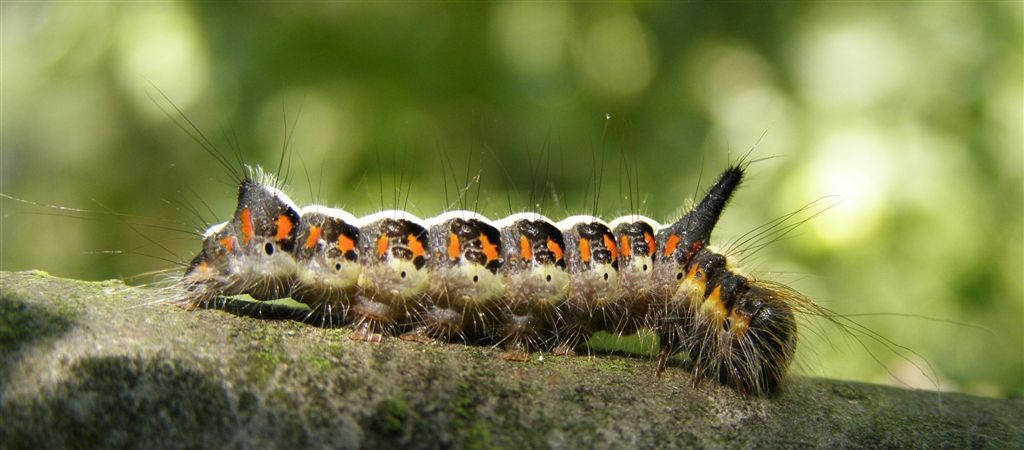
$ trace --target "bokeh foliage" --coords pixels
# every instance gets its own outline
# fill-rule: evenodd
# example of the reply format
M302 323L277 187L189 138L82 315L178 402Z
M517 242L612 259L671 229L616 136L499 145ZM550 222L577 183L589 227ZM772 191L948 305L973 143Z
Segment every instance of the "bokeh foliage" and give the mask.
M462 204L496 216L541 205L550 217L594 211L609 216L638 210L659 220L671 220L719 169L754 147L753 158L778 156L752 165L748 182L728 211L714 239L724 246L757 226L820 199L808 214L830 209L742 261L756 275L792 284L829 308L851 318L919 355L903 359L864 338L867 348L838 328L820 322L806 330L801 350L807 373L933 388L914 366L932 364L943 388L997 396L1024 394L1024 218L1022 151L1022 11L1020 3L781 4L629 3L261 3L254 7L217 3L2 3L0 192L38 202L85 208L99 213L60 212L4 200L0 260L3 270L43 269L62 276L90 279L127 276L171 266L199 248L194 236L142 223L200 230L185 205L196 208L206 223L227 219L232 209L234 187L225 171L178 127L183 118L162 112L178 107L221 151L275 169L287 138L290 190L299 203L322 201L363 215L383 207L405 207L425 217Z

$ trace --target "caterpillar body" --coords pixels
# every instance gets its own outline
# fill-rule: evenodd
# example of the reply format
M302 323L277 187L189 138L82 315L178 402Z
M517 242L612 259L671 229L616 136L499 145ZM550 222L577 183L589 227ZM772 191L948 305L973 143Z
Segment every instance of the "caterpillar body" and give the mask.
M277 186L276 180L257 167L249 170L239 187L237 207L231 220L209 228L203 236L203 248L189 264L181 281L185 293L180 302L193 308L219 296L247 294L261 301L291 296L316 311L340 315L355 328L352 340L378 341L390 335L421 342L437 340L500 345L507 360L525 360L529 352L549 350L566 356L598 330L626 335L647 328L659 336L658 375L675 353L686 352L690 357L695 381L714 380L754 395L777 390L791 363L797 340L796 312L810 301L791 289L745 276L730 268L724 255L710 246L709 237L726 205L742 181L746 165L739 162L723 172L696 206L673 223L663 225L641 215L629 215L606 222L594 216L575 216L556 222L538 213L518 213L494 222L472 211L451 211L425 221L405 211L390 210L359 218L341 210L319 206L298 207Z

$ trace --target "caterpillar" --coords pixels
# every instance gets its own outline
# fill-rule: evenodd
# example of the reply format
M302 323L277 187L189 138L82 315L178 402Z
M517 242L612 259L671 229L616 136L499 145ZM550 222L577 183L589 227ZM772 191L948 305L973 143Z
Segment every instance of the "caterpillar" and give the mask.
M722 172L699 203L673 223L663 224L635 213L606 222L594 216L574 216L556 222L536 212L519 213L494 221L472 211L456 210L425 220L405 211L389 210L359 218L342 210L316 205L299 208L281 189L276 178L257 166L248 168L238 187L236 208L231 220L210 227L203 235L201 251L190 261L180 282L183 294L176 301L192 309L218 297L247 294L260 301L291 297L316 311L339 315L354 328L351 339L377 343L387 335L418 342L453 341L501 346L505 360L526 360L530 352L548 350L560 355L572 355L576 346L600 330L624 335L644 329L653 330L660 342L656 372L660 376L673 354L688 353L695 381L711 380L754 395L777 391L790 367L797 343L797 312L814 306L808 299L787 287L746 276L731 267L726 256L710 244L710 236L724 208L742 183L747 165L741 160Z

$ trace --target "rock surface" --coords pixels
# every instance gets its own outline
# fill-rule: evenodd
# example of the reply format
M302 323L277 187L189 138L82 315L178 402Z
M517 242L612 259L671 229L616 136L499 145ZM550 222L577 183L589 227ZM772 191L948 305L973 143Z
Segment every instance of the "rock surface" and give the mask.
M318 447L491 448L514 447L793 447L797 446L984 447L1024 447L1024 401L993 399L793 376L782 394L769 398L745 398L729 389L711 385L693 386L689 374L673 366L660 379L653 376L653 360L620 355L536 358L526 363L503 362L497 350L461 345L424 345L389 339L378 345L352 342L348 330L316 327L274 317L274 307L246 316L219 310L184 311L164 303L160 289L128 288L119 281L85 282L55 278L38 272L0 274L0 448L182 447Z

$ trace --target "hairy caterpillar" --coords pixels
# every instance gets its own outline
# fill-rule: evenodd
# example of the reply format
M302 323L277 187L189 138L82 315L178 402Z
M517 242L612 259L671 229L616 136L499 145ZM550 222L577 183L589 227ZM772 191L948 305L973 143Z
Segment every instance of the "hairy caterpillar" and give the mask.
M791 363L797 340L796 312L812 304L794 290L741 275L729 267L725 256L709 246L710 235L728 201L742 182L746 165L743 161L726 169L711 186L702 200L679 220L665 225L636 214L605 222L593 216L573 216L557 223L538 213L518 213L494 222L471 211L452 211L424 221L405 211L387 210L360 219L340 210L319 206L297 207L279 187L276 180L258 167L249 169L239 185L237 206L231 220L209 228L203 237L203 248L184 271L182 304L193 307L220 296L248 294L260 301L290 296L318 311L337 312L355 327L352 340L378 341L388 334L424 343L434 339L501 345L506 359L524 360L530 351L549 350L565 355L595 332L631 333L640 329L653 329L661 341L657 374L664 370L669 357L680 352L689 353L696 381L712 379L753 395L777 390Z

